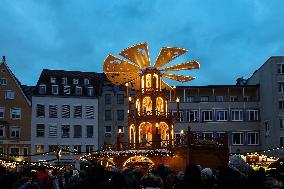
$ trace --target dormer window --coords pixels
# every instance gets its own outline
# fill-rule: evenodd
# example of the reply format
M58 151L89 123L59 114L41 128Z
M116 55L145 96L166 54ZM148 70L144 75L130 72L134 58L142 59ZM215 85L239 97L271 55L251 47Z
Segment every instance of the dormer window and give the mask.
M46 85L40 85L39 88L39 94L46 94Z
M82 87L76 86L76 92L75 90L76 94L77 95L82 95Z
M71 87L68 85L64 85L63 90L65 95L66 94L71 94Z
M58 95L58 85L52 85L52 91L51 91L53 95Z
M73 84L78 85L79 83L79 79L73 79Z
M94 92L93 87L88 87L87 90L87 95L90 96L94 96Z
M84 81L84 85L89 85L90 84L89 79L85 78Z
M50 79L50 83L53 84L57 83L56 82L56 78L55 77L51 77Z
M62 84L65 85L67 84L67 77L63 77L62 80Z

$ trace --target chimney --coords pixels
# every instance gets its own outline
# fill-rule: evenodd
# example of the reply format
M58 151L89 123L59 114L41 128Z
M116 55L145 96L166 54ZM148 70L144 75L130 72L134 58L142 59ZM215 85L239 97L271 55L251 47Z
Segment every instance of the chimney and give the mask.
M5 56L2 57L2 61L4 64L5 60Z

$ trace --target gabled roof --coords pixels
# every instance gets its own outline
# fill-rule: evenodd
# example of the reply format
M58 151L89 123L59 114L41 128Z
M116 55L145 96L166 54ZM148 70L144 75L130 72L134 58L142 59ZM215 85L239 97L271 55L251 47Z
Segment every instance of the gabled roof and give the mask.
M3 64L7 69L9 73L12 77L14 81L20 90L22 94L26 100L29 105L30 106L31 106L31 102L27 95L25 93L20 82L10 69L8 65L6 63L5 56L3 56L3 58L1 62L0 63L1 66Z

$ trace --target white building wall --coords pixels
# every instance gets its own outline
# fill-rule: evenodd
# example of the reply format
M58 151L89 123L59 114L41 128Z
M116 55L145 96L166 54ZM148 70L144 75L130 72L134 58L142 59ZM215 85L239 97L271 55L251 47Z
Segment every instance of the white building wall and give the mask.
M59 145L57 146L65 145L69 145L71 151L73 151L73 145L81 145L81 149L82 153L86 152L86 145L93 145L93 151L98 149L98 98L76 97L78 98L70 97L52 97L54 96L43 97L33 96L32 101L32 127L31 131L32 149L32 154L36 153L35 145L44 145L44 151L47 152L49 151L49 145ZM94 119L85 119L85 106L94 106ZM58 114L57 118L49 118L49 105L58 105ZM44 137L36 137L36 124L45 124L45 130ZM37 117L36 112L36 108L37 104L45 104L45 117ZM62 106L67 104L71 105L70 106L70 118L62 118L61 111ZM32 161L55 159L56 158L54 154L50 155L40 155L32 157ZM49 124L57 124L57 137L53 138L49 138ZM74 118L74 105L82 105L82 118ZM74 138L74 125L82 125L82 138ZM62 125L70 125L70 133L69 138L62 138ZM87 139L87 125L93 125L93 137ZM72 159L81 155L76 155L72 153L67 154L69 155L64 155L61 157L62 159L67 158Z

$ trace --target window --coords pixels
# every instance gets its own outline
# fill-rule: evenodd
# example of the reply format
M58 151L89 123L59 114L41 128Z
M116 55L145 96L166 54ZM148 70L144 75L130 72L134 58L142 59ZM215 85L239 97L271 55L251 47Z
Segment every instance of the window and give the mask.
M49 152L56 152L58 148L58 146L56 145L50 145L48 146L49 148Z
M69 95L71 94L71 87L69 85L65 85L64 84L63 89L64 94Z
M81 145L75 145L73 147L75 155L76 154L81 154Z
M73 79L73 84L77 85L78 83L79 85L79 79Z
M279 100L279 109L283 110L284 108L284 100Z
M277 64L278 70L279 75L280 74L284 74L284 64Z
M118 134L119 132L124 133L124 127L122 126L118 126Z
M257 132L249 132L247 133L248 141L248 145L258 145L259 143L259 133Z
M11 138L19 138L20 136L20 128L18 127L12 127L10 131L10 134Z
M284 82L278 82L279 90L280 93L283 93L284 91Z
M0 137L4 137L5 135L5 127L2 125L0 125Z
M112 131L111 126L105 126L105 133L111 133Z
M70 150L69 148L71 147L68 145L61 145L61 150L62 154L69 154Z
M208 102L209 101L209 97L207 96L201 96L200 101L203 102Z
M67 77L63 77L62 80L62 84L65 85L67 84Z
M45 128L44 124L36 124L36 137L44 137L45 129Z
M61 109L62 118L70 118L70 105L62 105L62 111Z
M78 95L82 95L82 87L76 86L76 89L75 94Z
M258 121L259 120L258 116L259 118L259 111L257 110L247 110L248 114L248 120L251 121Z
M0 81L0 85L7 85L7 79L5 78L1 78Z
M224 96L216 96L215 99L217 102L223 102L224 100Z
M85 78L84 79L84 85L89 85L90 83L89 79Z
M62 138L69 138L70 136L70 126L68 125L62 125Z
M0 107L0 119L4 119L4 115L5 111L4 107Z
M105 94L105 104L111 104L111 94Z
M85 106L85 115L86 119L94 119L94 106Z
M93 126L94 125L87 125L86 129L87 127L87 133L86 131L87 135L87 138L92 138L93 136L93 131L94 133Z
M81 138L82 136L82 126L80 125L74 125L74 138Z
M243 121L243 110L235 109L236 110L232 110L231 113L232 121Z
M202 113L202 121L212 121L212 110L203 110Z
M10 90L7 90L6 92L5 99L14 99L15 93L14 95L14 91Z
M57 124L50 124L49 127L49 138L57 138Z
M117 120L120 121L124 121L124 110L117 110Z
M36 153L44 153L44 145L35 145L35 149Z
M194 102L194 96L188 96L187 98L187 102Z
M21 117L21 109L19 108L14 108L16 107L12 108L11 109L11 119L20 119Z
M247 102L252 101L252 97L250 96L244 96L243 99L246 103Z
M216 110L216 121L227 121L228 119L228 111L226 110Z
M74 118L82 118L82 106L80 105L74 105Z
M225 132L218 132L217 131L216 136L220 138L224 138L225 136Z
M124 104L124 95L122 94L117 94L117 104Z
M233 102L237 102L238 101L238 97L236 96L230 96L230 101Z
M211 132L203 132L202 135L203 139L209 139L213 138L213 133Z
M39 94L46 94L46 85L40 85L39 88Z
M88 87L87 90L87 95L90 96L94 96L94 92L93 87Z
M92 153L93 151L93 145L86 145L86 153Z
M55 77L51 77L50 79L50 83L53 84L57 83L56 82L56 78Z
M105 110L105 121L111 121L112 118L111 114L111 110Z
M187 112L187 121L190 122L197 122L198 120L198 110L191 110Z
M11 147L10 150L10 154L11 152L12 156L17 157L19 156L19 148L15 147Z
M52 85L51 92L53 95L58 95L58 85Z
M284 137L282 135L280 138L280 146L283 147L284 145Z
M37 104L36 107L36 116L39 117L45 117L45 105L43 104Z
M232 135L232 145L243 145L243 133L241 132L233 132Z
M57 105L49 105L49 117L52 118L57 118L58 116Z
M28 156L29 155L28 151L28 147L24 147L23 150L23 156Z
M279 118L280 124L280 129L284 129L284 118L282 117Z

